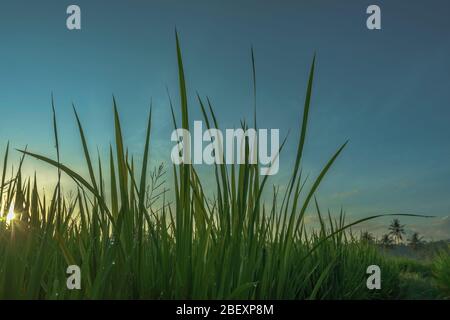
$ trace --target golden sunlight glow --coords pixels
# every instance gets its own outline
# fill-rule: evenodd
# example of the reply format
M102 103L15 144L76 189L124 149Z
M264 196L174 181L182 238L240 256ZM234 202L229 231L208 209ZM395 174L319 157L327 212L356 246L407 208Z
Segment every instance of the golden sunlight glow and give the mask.
M11 203L9 211L6 216L6 223L9 225L10 224L13 219L14 221L15 216L14 209L14 203Z

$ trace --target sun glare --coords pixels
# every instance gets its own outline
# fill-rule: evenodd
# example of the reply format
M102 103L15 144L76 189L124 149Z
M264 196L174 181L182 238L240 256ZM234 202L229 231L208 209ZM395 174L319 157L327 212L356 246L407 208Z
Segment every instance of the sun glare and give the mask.
M11 203L9 210L6 216L6 222L8 225L12 222L11 221L15 219L14 206L14 205L15 204Z

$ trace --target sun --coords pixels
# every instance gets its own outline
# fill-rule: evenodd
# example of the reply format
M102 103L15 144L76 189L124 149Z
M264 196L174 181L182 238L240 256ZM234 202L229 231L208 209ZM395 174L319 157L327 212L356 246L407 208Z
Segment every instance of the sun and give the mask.
M9 210L6 216L6 222L8 225L11 224L11 221L14 220L16 215L15 216L14 209L14 203L11 203Z

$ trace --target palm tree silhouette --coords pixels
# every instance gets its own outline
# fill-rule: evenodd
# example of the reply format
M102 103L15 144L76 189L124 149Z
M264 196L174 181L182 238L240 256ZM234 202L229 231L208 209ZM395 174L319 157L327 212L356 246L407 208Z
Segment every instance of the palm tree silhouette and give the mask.
M371 232L365 231L361 233L360 240L365 243L371 244L375 242L375 239Z
M423 237L420 236L418 232L414 232L409 240L409 246L410 246L415 250L420 246L423 244Z
M381 239L380 242L381 245L386 248L390 248L391 247L393 242L389 234L384 234Z
M391 223L389 227L389 234L395 241L397 245L403 240L403 235L405 234L404 225L401 225L399 219L394 219Z

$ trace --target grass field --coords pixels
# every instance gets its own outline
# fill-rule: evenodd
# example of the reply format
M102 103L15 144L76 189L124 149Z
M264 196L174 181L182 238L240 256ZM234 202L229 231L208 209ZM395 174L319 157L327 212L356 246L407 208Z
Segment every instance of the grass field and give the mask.
M215 165L210 170L215 179L213 202L206 194L205 188L192 165L173 166L174 180L169 183L174 203L167 202L160 181L161 170L152 171L148 168L151 125L151 111L148 119L146 139L141 164L136 164L123 142L118 105L113 101L115 144L110 150L110 159L93 160L80 119L75 111L88 177L82 177L77 171L59 162L59 142L55 116L53 129L58 153L55 160L21 149L23 159L11 174L10 154L14 151L8 146L4 152L1 175L0 196L2 215L0 222L0 299L233 299L383 299L410 298L420 291L421 279L432 276L436 283L437 297L445 297L449 279L449 257L445 255L438 257L429 274L408 270L398 259L383 255L377 247L360 241L347 232L352 225L377 217L369 217L347 224L342 213L336 216L322 213L314 196L320 184L347 143L340 146L308 188L302 175L303 147L306 139L315 62L311 66L301 121L295 163L283 194L274 187L270 204L261 200L264 190L271 187L268 176L259 176L258 165ZM35 177L21 177L21 167L25 156L30 161L42 161L59 169L51 198L41 194ZM188 103L181 52L177 38L177 50L180 90L181 128L189 129ZM366 286L366 268L374 263L382 269L382 290L368 290ZM74 264L81 266L82 290L67 290L66 285L66 267ZM198 102L208 127L220 128L211 103L198 97ZM76 182L76 196L70 198L61 191L59 175L66 175ZM321 227L315 231L307 231L305 216L308 207L316 212ZM176 108L172 108L173 124L178 127Z

